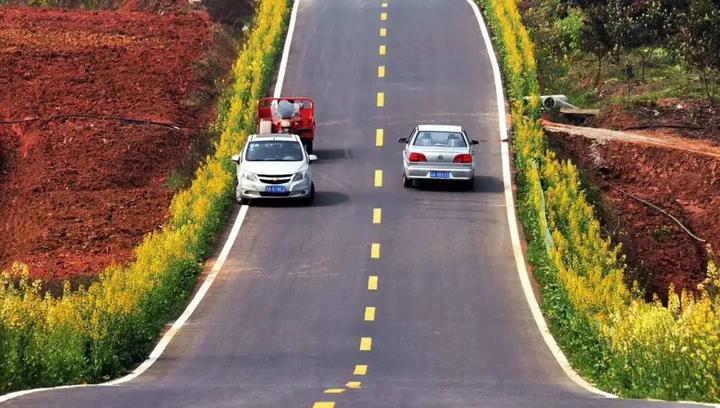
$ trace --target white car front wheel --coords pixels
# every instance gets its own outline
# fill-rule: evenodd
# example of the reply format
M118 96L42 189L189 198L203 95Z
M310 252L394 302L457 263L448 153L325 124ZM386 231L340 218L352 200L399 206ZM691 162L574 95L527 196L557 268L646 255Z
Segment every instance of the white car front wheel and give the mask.
M314 203L315 195L315 190L314 183L311 183L310 191L308 195L308 196L303 199L303 204L308 205L312 205L313 201Z

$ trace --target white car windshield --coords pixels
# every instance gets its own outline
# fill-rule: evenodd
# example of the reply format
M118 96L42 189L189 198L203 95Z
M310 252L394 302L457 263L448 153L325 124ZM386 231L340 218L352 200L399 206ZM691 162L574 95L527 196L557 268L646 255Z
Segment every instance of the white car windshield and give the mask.
M454 132L421 131L416 137L413 144L416 146L441 147L468 147L465 138L462 133Z
M248 146L246 156L247 161L301 161L304 159L301 145L293 141L279 141L273 140L271 141L261 141L251 142Z

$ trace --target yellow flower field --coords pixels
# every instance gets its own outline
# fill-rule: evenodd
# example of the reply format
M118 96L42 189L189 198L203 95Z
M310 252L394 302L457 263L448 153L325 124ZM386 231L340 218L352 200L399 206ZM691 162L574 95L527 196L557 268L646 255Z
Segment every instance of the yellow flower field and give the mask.
M69 284L60 298L41 295L41 284L23 279L18 283L5 273L0 280L0 392L32 387L99 381L122 373L135 363L145 357L163 325L184 305L217 235L224 225L232 200L235 180L230 156L238 151L255 125L255 103L268 89L274 70L274 65L282 46L290 7L289 0L260 0L253 28L233 68L234 81L226 94L226 102L219 107L220 114L217 126L222 132L214 152L197 171L192 186L174 196L170 209L171 221L163 230L148 234L135 251L136 260L125 267L110 267L89 287L70 292ZM22 265L15 265L13 275L28 276Z
M515 161L518 170L519 210L529 241L529 256L537 279L542 288L544 313L556 338L576 370L604 389L630 397L720 401L720 304L718 271L713 263L708 266L708 278L697 297L671 292L669 304L665 306L658 301L648 303L637 289L631 290L625 286L624 265L619 248L601 236L599 222L581 187L577 169L571 162L561 162L547 149L542 127L539 123L539 98L533 45L525 28L515 0L479 0L495 34L495 43L502 56L505 80L512 103Z

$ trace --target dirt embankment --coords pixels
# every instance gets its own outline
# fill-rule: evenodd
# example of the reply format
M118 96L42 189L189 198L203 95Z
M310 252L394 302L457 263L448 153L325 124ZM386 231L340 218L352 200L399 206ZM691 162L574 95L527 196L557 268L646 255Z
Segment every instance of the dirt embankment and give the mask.
M213 44L213 23L206 13L159 15L149 13L85 12L4 7L0 13L0 121L40 118L36 121L0 125L0 270L16 260L30 264L33 277L55 278L96 274L112 262L122 263L131 259L133 249L146 233L163 225L173 192L168 186L168 177L191 153L212 113L212 99L217 93L214 87L199 76L198 63ZM88 114L136 119L182 125L178 128L93 118L62 118L68 116Z
M697 236L708 241L715 249L720 248L720 181L720 150L711 143L701 150L701 142L671 138L664 146L661 139L643 140L643 136L631 137L626 140L610 139L591 129L579 132L554 129L549 135L552 147L585 169L588 181L601 193L593 198L601 203L600 214L607 232L618 242L622 243L630 269L629 280L637 280L647 288L649 294L656 293L664 298L670 283L677 289L694 289L705 277L707 259L705 244L694 239L667 216L629 196L630 194L654 204L676 217Z
M647 103L635 105L631 109L616 105L606 108L593 124L594 127L618 130L639 131L650 134L677 136L692 139L705 140L716 144L720 144L720 108L706 101L685 101L677 99L665 99L654 103Z

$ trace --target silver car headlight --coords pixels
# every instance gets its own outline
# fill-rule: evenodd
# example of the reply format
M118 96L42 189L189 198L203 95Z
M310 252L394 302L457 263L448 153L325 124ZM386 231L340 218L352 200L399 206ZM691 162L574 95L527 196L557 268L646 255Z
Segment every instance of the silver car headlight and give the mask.
M242 174L242 178L249 181L258 181L257 175L253 173L249 172L243 172Z
M299 181L304 179L305 177L305 173L303 172L298 172L294 174L292 181L293 182Z

